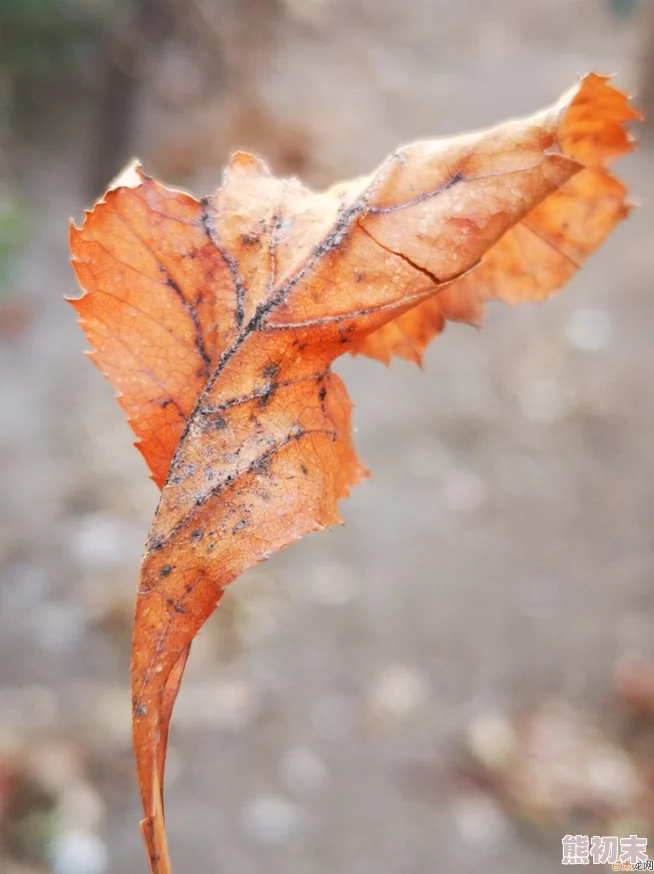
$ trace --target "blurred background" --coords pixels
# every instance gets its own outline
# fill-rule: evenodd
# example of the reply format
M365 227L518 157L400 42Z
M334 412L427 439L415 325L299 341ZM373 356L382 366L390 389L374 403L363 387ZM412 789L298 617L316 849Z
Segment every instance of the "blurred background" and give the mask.
M241 874L420 874L450 870L548 874L560 870L563 834L654 834L654 537L653 154L645 128L643 148L619 169L643 204L557 299L541 307L492 308L483 333L453 325L428 350L423 371L396 360L389 371L368 359L337 362L355 403L356 447L375 475L342 505L346 526L306 539L240 579L196 641L173 722L167 808L175 871ZM149 173L203 195L216 189L229 151L242 146L263 155L278 174L293 174L315 187L371 169L396 145L416 137L451 134L537 109L590 70L619 73L618 83L654 109L654 5L651 0L56 0L0 0L0 873L5 874L140 874L146 867L130 743L129 644L138 562L158 496L110 388L82 355L86 342L62 296L78 294L67 256L67 220L80 217L126 160L138 154Z

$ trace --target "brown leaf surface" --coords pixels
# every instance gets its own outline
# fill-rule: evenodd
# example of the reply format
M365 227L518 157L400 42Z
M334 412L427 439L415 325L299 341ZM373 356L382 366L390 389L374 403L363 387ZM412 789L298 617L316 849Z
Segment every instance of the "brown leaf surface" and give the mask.
M553 133L552 146L586 166L524 216L491 247L476 270L361 341L353 351L388 362L393 354L420 363L424 349L433 337L444 329L446 321L479 323L484 316L484 302L499 300L512 305L525 301L540 301L558 291L629 210L624 186L604 168L612 161L632 148L632 142L624 126L625 122L639 119L640 115L626 101L621 93L607 85L609 77L591 74L576 88L567 93L549 113L549 119L540 130L542 137ZM549 122L556 111L562 114L558 128L553 132ZM476 217L466 214L465 220L474 222ZM449 220L457 222L457 214L453 213Z
M162 495L143 558L137 601L132 660L134 742L145 815L143 828L153 873L170 871L163 824L163 775L169 721L192 639L221 598L224 587L250 566L310 532L339 522L338 501L367 474L352 445L349 397L330 363L346 351L388 360L393 353L415 360L447 320L478 321L487 300L541 300L561 286L627 211L624 187L605 171L606 163L631 148L623 123L637 117L624 96L599 76L589 75L552 107L531 117L458 138L414 143L395 152L371 175L314 194L295 180L274 179L260 160L241 152L232 158L218 193L202 200L163 187L135 165L119 178L71 236L72 261L85 294L72 302L93 347L94 360L115 387Z

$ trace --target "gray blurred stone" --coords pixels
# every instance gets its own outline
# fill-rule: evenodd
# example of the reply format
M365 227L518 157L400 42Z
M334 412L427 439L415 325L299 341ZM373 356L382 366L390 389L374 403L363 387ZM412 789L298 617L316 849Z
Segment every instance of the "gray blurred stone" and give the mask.
M308 596L316 603L326 606L343 606L354 599L359 589L359 580L353 567L342 562L332 561L316 567L310 575L307 591Z
M245 808L242 815L242 823L245 834L253 841L267 845L278 845L286 843L296 837L306 828L306 816L302 809L282 796L274 795L261 795L250 802Z
M65 828L77 831L91 832L96 830L100 825L104 817L105 809L103 800L93 786L83 780L76 780L65 788L58 800L57 809L58 820Z
M476 847L487 853L499 848L506 839L509 825L507 818L501 809L490 796L479 793L475 793L457 799L452 806L452 810L457 830L463 841L471 847Z
M288 750L283 757L281 765L281 776L287 790L293 794L301 796L313 794L320 790L327 781L328 773L326 766L322 759L309 749L305 747L295 747Z
M317 735L327 740L342 740L352 733L355 721L355 712L351 704L345 697L338 695L330 695L323 698L317 703L312 712L312 719Z
M72 557L83 566L99 570L112 567L118 567L129 562L135 556L139 556L142 549L141 533L119 516L109 512L95 512L71 519L68 543Z
M429 697L427 685L424 679L415 669L401 665L392 665L385 668L378 676L369 692L367 702L367 709L370 715L375 719L385 723L396 722L403 722L415 718L426 705Z
M613 337L613 322L610 314L603 310L584 308L579 308L572 312L565 326L565 333L568 344L573 348L587 352L601 351L609 346Z
M531 421L546 423L558 421L567 414L567 405L561 385L555 380L551 378L542 378L530 382L523 386L519 397L520 407L525 418Z
M175 711L175 723L180 726L191 726L202 725L229 731L240 731L250 724L259 712L261 704L256 687L247 677L234 677L191 682L182 685Z
M444 478L442 493L443 502L448 510L461 513L469 512L480 508L488 501L488 490L483 480L472 471L460 469L454 469L447 472Z
M108 869L108 856L107 849L103 841L94 833L81 830L62 831L55 839L52 848L52 858L53 874L104 874Z

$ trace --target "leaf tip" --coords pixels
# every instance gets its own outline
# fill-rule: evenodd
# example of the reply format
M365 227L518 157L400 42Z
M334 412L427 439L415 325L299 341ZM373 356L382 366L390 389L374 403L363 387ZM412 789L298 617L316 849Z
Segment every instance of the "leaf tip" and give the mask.
M82 228L77 226L73 217L70 217L69 222L69 240L72 246L73 241L80 232Z
M132 159L116 176L111 182L107 188L107 192L120 188L136 188L140 186L147 177L146 176L138 159Z
M271 176L271 171L267 164L261 159L255 155L244 151L236 151L231 157L228 165L226 169L226 174L236 174L250 176Z

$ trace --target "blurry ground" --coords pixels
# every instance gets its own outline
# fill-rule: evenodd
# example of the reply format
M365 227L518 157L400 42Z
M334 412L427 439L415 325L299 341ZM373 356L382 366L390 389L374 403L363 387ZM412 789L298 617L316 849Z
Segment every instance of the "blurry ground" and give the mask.
M621 173L644 203L561 296L541 308L492 309L483 335L463 326L450 327L428 352L423 372L399 361L389 370L366 360L338 362L356 405L357 448L375 476L343 504L344 527L306 539L241 580L196 643L173 726L167 813L176 871L242 874L422 874L427 871L558 872L565 822L544 830L524 829L456 774L465 730L556 696L612 730L615 712L608 681L616 658L630 652L654 656L653 534L654 323L653 154L646 150L624 162ZM135 874L145 871L129 737L129 625L140 553L157 497L109 387L81 355L85 341L61 295L76 293L66 249L67 220L88 206L97 97L82 87L43 95L23 124L11 157L31 209L32 233L11 289L32 314L26 327L4 333L0 346L0 609L0 746L9 762L20 748L54 794L62 793L58 874L91 874L102 870L102 847L88 836L97 832L109 852L106 871ZM136 98L136 123L128 149L142 157L148 170L206 193L216 187L227 150L252 143L281 172L298 172L315 186L372 168L396 144L417 136L452 133L532 110L555 97L583 70L616 71L624 88L635 84L640 19L617 23L598 0L320 0L279 2L279 14L226 35L222 23L238 19L238 3L224 16L207 0L198 6L225 43L226 73L173 39L148 60ZM241 81L245 109L239 114L221 76ZM32 870L5 858L2 872ZM237 73L245 44L252 70Z

